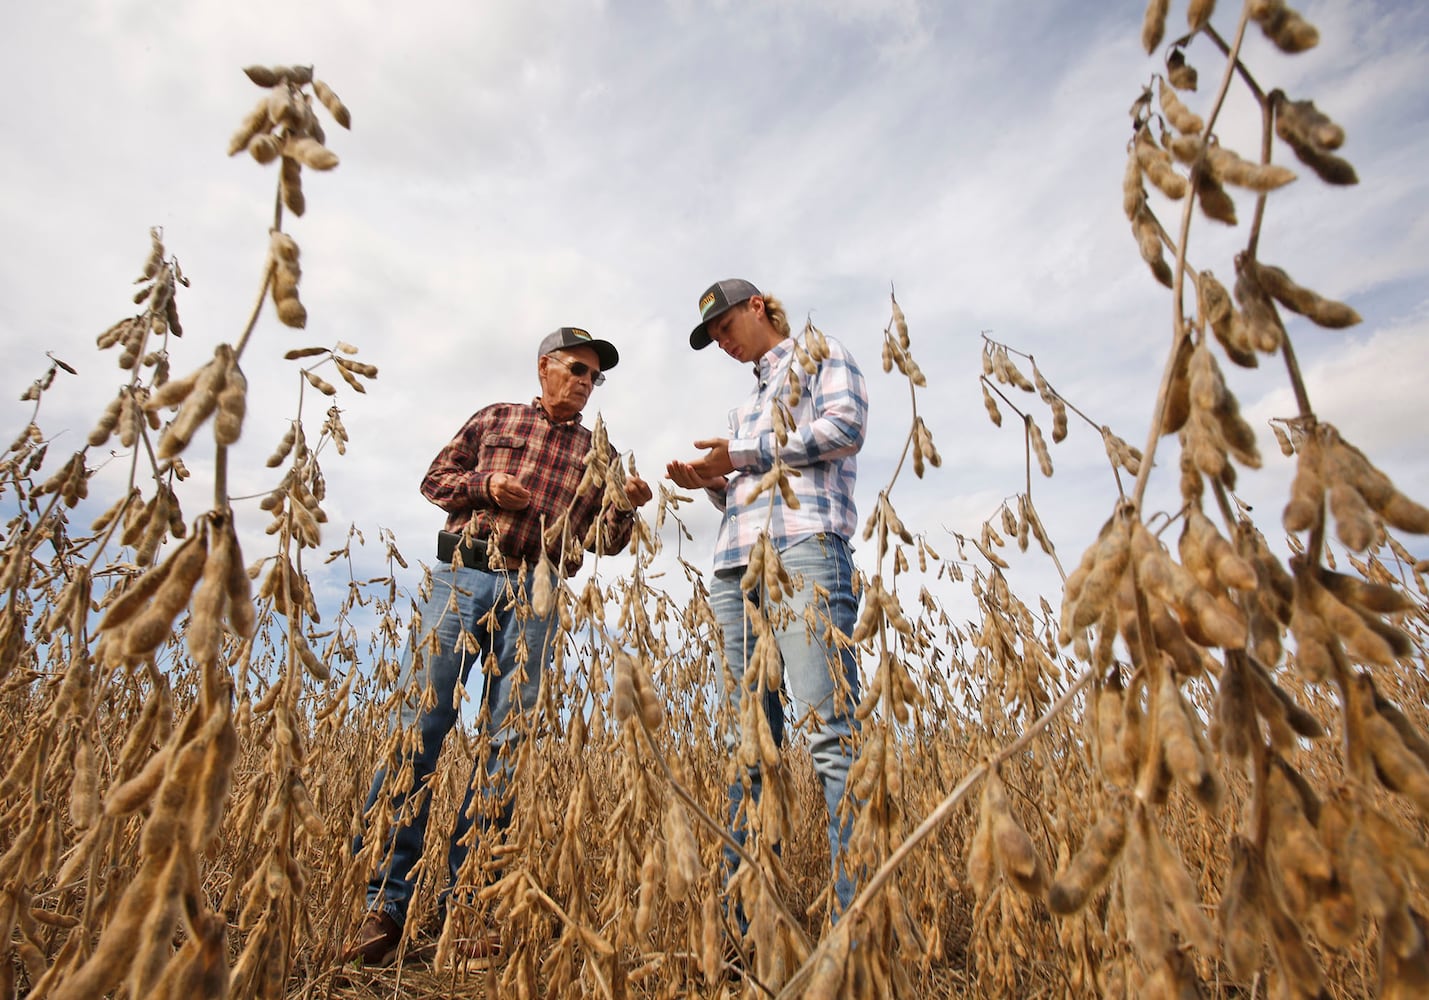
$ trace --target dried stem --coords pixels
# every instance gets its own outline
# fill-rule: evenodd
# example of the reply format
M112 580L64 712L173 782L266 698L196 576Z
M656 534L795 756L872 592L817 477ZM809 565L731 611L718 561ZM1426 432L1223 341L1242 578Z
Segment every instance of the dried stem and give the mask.
M1190 189L1187 193L1182 211L1173 294L1173 339L1161 380L1140 467L1133 489L1132 501L1140 510L1145 495L1168 404L1178 351L1187 331L1184 315L1183 290L1186 252L1195 202L1195 180L1198 172L1204 169L1206 145L1203 140L1197 161L1192 167ZM1228 60L1211 110L1206 121L1204 134L1209 135L1227 97L1249 20L1250 4L1246 2L1242 9L1233 43L1228 50Z

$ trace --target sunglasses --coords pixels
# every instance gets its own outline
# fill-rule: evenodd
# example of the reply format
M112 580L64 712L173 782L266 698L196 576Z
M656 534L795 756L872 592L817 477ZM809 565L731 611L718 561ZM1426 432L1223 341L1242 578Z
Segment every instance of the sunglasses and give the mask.
M588 374L592 374L592 382L594 386L604 385L605 377L603 373L580 361L568 362L555 354L545 356L550 360L554 361L564 367L576 378L582 378Z

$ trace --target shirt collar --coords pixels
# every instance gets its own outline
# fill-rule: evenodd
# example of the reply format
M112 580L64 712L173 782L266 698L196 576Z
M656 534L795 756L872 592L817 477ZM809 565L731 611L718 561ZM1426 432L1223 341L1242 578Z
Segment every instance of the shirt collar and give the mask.
M784 337L761 356L754 365L755 377L765 383L793 353L794 341L792 337Z
M579 426L582 414L580 410L567 420L561 421L554 418L543 404L542 400L539 396L532 399L532 406L551 426Z

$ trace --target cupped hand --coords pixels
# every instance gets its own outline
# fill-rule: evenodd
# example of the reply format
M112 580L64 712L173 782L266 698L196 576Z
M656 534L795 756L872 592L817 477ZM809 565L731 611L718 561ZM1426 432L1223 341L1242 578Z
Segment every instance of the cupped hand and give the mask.
M649 502L653 496L653 491L649 484L640 476L633 474L628 474L625 481L625 492L632 505L637 508Z
M725 476L734 471L734 467L729 451L729 440L725 438L695 440L694 444L696 449L706 449L706 454L690 464L696 473L707 480Z
M727 485L723 476L708 477L697 472L692 463L679 461L672 461L667 464L666 477L682 488L689 489L719 489Z
M529 505L531 498L529 491L514 477L505 473L494 473L489 480L489 491L497 506L504 510L517 511L525 509Z

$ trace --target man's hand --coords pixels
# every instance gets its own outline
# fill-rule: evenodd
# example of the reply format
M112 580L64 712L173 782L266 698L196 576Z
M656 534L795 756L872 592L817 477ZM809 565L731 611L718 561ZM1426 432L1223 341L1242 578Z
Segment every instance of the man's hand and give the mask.
M727 438L696 440L694 447L707 449L707 454L691 462L672 461L667 464L667 477L683 488L692 489L700 488L721 489L726 485L726 476L735 470L729 455Z
M633 507L637 508L642 506L651 500L654 492L647 482L637 474L631 473L626 475L625 486L625 492Z
M504 510L518 511L527 508L531 499L529 491L514 477L505 473L493 473L488 482L489 493L498 507Z
M729 439L717 438L694 441L694 448L708 450L705 456L690 463L695 472L706 479L726 476L735 470L729 452Z
M694 470L692 463L677 461L672 461L667 464L666 478L671 480L677 485L686 489L722 489L726 484L724 477L703 477Z

